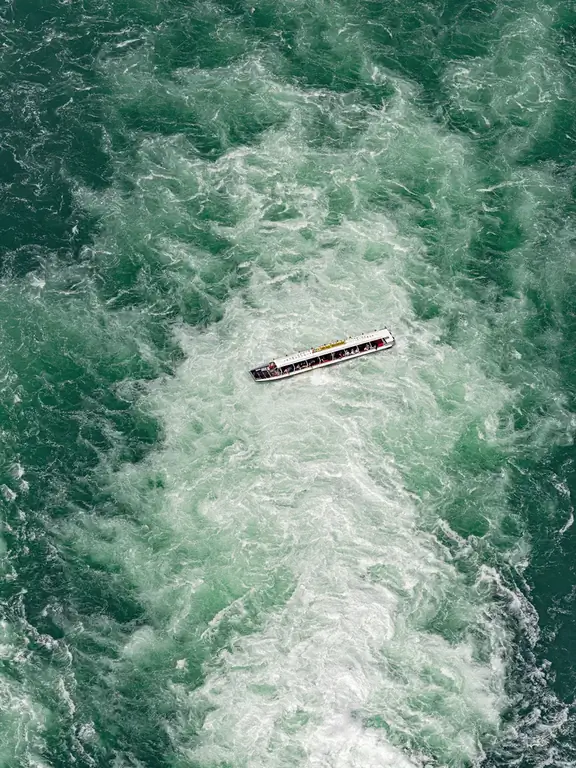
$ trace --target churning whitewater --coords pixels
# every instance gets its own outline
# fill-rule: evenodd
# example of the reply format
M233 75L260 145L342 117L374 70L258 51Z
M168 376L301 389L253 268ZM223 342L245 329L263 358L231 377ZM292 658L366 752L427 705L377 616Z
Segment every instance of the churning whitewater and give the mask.
M449 768L575 766L572 725L574 683L573 563L574 307L574 48L570 14L561 6L503 0L472 5L407 2L137 2L106 0L38 8L16 0L3 15L4 204L0 317L2 466L0 676L0 767L113 766L117 768ZM395 335L393 350L260 387L247 374L252 363L384 326Z

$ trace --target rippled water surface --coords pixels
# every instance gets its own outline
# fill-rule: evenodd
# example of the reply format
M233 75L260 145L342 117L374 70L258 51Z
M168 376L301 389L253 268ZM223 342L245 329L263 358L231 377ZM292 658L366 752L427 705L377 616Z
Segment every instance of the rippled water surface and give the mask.
M576 766L574 738L576 547L573 506L576 371L575 16L569 4L526 0L447 2L352 0L197 0L82 0L70 2L11 0L0 19L0 270L0 766L151 768L527 768ZM386 325L398 340L390 352L270 385L255 385L246 370L263 359Z

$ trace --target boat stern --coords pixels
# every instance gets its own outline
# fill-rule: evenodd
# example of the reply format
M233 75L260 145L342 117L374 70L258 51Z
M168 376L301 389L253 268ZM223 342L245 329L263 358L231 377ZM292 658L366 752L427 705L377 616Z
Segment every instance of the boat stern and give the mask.
M277 372L275 363L266 363L259 365L249 371L254 381L264 381L274 377Z

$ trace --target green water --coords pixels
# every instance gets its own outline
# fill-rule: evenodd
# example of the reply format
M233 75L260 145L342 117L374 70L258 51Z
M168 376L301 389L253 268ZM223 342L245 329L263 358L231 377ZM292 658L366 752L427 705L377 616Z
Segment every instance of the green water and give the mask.
M576 18L569 5L538 0L463 3L298 2L210 2L87 0L81 4L14 0L2 12L0 375L1 476L0 766L152 768L378 768L575 766L574 734L576 546L573 523L576 314L575 91ZM268 357L386 325L398 338L394 351L269 386L254 386L246 369Z

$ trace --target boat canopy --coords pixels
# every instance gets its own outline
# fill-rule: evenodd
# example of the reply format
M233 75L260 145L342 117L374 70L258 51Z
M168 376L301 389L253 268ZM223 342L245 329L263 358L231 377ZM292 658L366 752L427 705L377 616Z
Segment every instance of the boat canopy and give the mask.
M358 345L383 339L385 343L389 343L393 341L392 334L386 329L366 333L358 336L336 341L300 352L294 353L288 356L274 359L272 362L276 368L280 368L303 361L323 353L332 353L354 347Z

